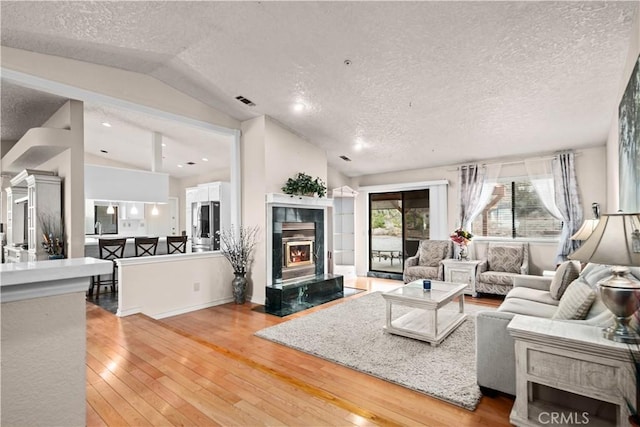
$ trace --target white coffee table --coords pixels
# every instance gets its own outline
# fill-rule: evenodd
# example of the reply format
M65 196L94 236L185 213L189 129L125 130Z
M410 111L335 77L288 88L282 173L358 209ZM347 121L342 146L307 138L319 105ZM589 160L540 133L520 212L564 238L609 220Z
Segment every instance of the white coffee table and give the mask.
M428 342L433 346L437 346L467 318L464 312L464 294L467 284L460 284L436 281L431 281L431 291L423 291L422 279L409 283L404 286L382 294L386 302L386 324L384 328L386 332ZM394 320L392 310L393 305L400 305L415 308ZM459 296L459 310L439 310Z

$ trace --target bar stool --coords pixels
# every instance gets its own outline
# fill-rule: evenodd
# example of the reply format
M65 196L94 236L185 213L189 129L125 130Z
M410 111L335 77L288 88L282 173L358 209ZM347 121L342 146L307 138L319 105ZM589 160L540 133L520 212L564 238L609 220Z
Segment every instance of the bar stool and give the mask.
M167 236L166 240L167 242L167 254L180 253L186 253L187 236Z
M91 283L89 291L89 295L93 295L93 288L97 286L96 298L98 298L100 291L100 286L111 286L112 293L116 291L116 285L117 281L116 270L117 266L114 259L123 258L124 256L124 252L126 244L126 237L121 239L98 239L99 255L100 259L112 260L113 265L111 279L105 280L101 280L100 275L91 277Z
M135 255L136 257L147 256L152 256L156 255L157 248L159 237L148 238L150 237L134 237Z

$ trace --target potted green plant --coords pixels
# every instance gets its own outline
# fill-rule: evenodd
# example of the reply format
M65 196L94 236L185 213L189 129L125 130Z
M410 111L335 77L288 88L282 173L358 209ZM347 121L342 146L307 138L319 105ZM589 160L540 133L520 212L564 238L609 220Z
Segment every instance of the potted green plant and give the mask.
M307 174L299 171L294 177L288 179L285 185L281 188L284 193L292 196L308 196L312 197L317 194L319 198L326 196L326 186L322 179L318 177L314 178Z
M64 258L64 226L61 218L60 218L45 214L38 215L38 219L42 233L42 240L41 244L43 248L48 255L49 259L59 259Z
M230 263L234 271L235 276L232 283L234 302L237 304L243 304L246 299L246 294L247 280L245 276L249 268L253 261L253 253L258 240L259 226L242 226L237 229L231 225L231 228L224 229L218 233L220 237L221 247L221 251L223 255Z

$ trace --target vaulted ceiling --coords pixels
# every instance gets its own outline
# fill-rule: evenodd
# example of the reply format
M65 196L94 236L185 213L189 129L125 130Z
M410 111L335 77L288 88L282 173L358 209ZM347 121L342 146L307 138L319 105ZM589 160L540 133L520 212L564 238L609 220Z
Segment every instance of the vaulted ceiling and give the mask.
M330 165L350 176L450 164L495 157L514 156L604 144L617 103L637 2L213 2L205 1L149 2L41 2L1 1L1 43L5 46L81 60L148 74L242 121L265 113L326 151ZM248 107L234 99L241 94L256 104ZM5 114L1 128L5 137ZM341 154L353 161L340 160Z

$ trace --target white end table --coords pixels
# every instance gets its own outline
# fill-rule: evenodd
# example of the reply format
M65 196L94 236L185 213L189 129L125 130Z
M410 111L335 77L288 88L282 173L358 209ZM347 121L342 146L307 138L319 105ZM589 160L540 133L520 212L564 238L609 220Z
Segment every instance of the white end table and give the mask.
M444 268L444 280L447 282L467 284L464 293L473 297L477 297L477 293L475 289L476 281L476 274L477 268L481 261L479 260L467 260L467 261L451 259L446 259L442 261Z
M534 426L550 424L553 416L555 420L564 420L562 424L583 424L591 426L622 426L628 424L629 411L625 402L625 398L635 403L637 398L634 370L630 360L630 349L628 345L608 340L601 336L601 328L591 325L524 316L515 316L508 326L508 330L515 340L516 368L516 398L509 421L517 426ZM545 393L555 393L553 398L540 398ZM581 400L580 408L575 404ZM585 397L589 403L585 407ZM558 399L559 393L564 395Z

